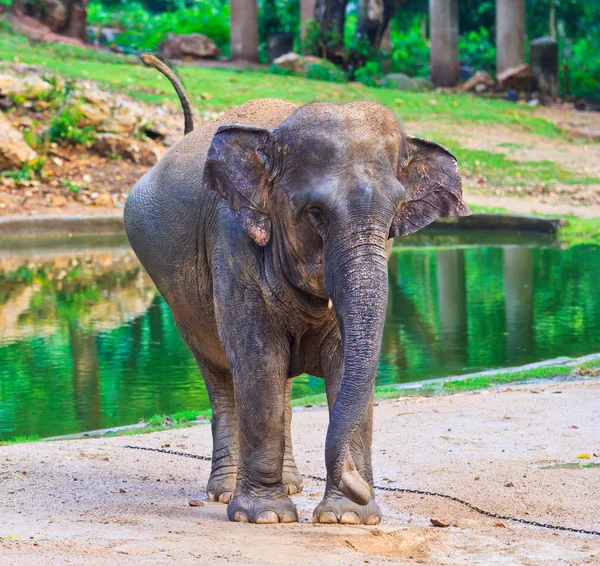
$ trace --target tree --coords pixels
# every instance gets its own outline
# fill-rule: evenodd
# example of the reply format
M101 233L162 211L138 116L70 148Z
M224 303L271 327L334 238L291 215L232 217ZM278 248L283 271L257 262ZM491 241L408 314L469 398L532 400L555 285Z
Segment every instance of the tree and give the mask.
M258 62L258 13L256 0L230 0L230 32L231 54L232 59L239 59L254 62Z
M349 0L317 0L315 7L315 20L317 21L319 34L319 40L321 51L320 55L337 64L342 64L345 60L344 31L346 6Z
M84 42L88 42L87 29L87 10L88 0L46 0L42 2L31 2L27 0L13 0L10 9L10 13L17 16L24 15L32 17L40 21L48 27L52 32L74 38L78 39Z
M377 50L380 48L382 39L388 27L390 21L402 4L404 0L359 0L358 9L357 40L367 40L372 50Z
M507 69L517 66L525 62L525 4L524 0L497 0L496 9L496 21L497 73L501 73Z
M431 74L432 80L436 86L453 86L457 84L459 79L458 36L458 0L429 0L430 12L431 62Z

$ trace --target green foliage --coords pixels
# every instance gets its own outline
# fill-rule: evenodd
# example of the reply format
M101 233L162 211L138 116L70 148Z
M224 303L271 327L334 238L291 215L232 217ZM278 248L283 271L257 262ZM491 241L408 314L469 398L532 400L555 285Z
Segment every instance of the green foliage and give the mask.
M178 7L175 11L152 14L139 2L129 2L116 6L108 7L98 1L89 2L88 20L91 25L120 27L124 31L117 36L116 43L125 49L140 50L156 50L158 44L170 34L202 33L213 39L224 52L228 54L229 44L229 3L218 0L204 0L200 2L194 2L188 7L184 1L178 2Z
M309 66L306 72L305 77L309 79L338 83L347 82L347 76L333 64L323 59L321 63L314 63Z
M489 31L482 27L477 30L469 31L460 36L459 41L459 55L461 62L471 66L473 70L485 70L494 73L496 64L496 49Z
M368 86L375 87L379 86L384 87L390 86L390 82L386 80L380 63L375 61L368 61L365 65L356 70L354 76L355 81L362 83Z
M46 162L46 157L41 156L22 166L20 169L8 171L3 171L2 175L6 177L15 179L16 181L36 179L41 173Z
M394 72L401 72L413 77L428 77L430 69L429 58L430 50L428 42L421 37L420 22L415 18L408 30L402 31L393 25L391 33L392 47L392 59L391 70ZM392 21L392 26L395 22L396 21Z
M74 144L88 144L93 140L94 131L94 127L81 127L78 125L83 116L82 112L78 109L78 102L74 101L64 106L61 111L50 119L48 123L47 137L50 142L68 142Z
M569 81L568 85L569 95L586 98L600 103L600 33L594 38L580 38L564 49L564 61L568 64ZM563 88L565 88L565 76L563 67Z

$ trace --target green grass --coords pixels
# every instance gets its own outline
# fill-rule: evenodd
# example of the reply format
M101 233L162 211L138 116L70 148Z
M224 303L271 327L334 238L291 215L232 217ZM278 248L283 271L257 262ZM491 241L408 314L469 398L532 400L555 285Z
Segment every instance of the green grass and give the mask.
M151 426L171 426L174 424L179 424L196 420L200 418L210 418L212 413L211 410L200 411L196 410L183 410L170 415L154 415L145 421Z
M36 435L30 435L26 436L19 436L8 440L0 441L0 446L6 446L10 445L30 442L34 442L40 440L40 437Z
M600 179L581 175L565 170L552 161L517 161L509 159L502 153L496 153L480 150L474 150L457 147L454 142L445 143L457 156L462 174L476 179L483 176L492 185L501 187L506 186L525 186L538 185L549 188L554 181L562 184L575 185L600 184Z
M241 104L251 99L269 97L284 98L297 103L307 103L317 99L344 102L365 99L377 101L396 112L402 120L436 120L478 124L504 124L516 130L552 137L563 135L552 122L534 115L534 111L530 108L498 100L472 96L468 94L418 93L366 87L349 84L337 84L266 73L186 66L179 70L195 106L200 111L221 110ZM55 44L36 44L19 35L4 33L0 35L0 59L40 65L66 76L81 79L94 79L110 89L121 91L141 100L161 104L166 100L177 101L176 95L167 80L155 70L143 67L136 59L102 51Z

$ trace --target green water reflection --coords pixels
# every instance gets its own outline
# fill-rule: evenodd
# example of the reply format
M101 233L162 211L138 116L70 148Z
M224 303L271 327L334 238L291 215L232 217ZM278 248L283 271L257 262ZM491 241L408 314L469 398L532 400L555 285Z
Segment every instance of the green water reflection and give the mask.
M193 359L178 334L167 307L123 240L118 240L54 245L51 252L44 248L0 250L0 440L22 435L48 436L132 423L156 413L167 413L187 408L207 408L210 402ZM390 298L378 379L378 384L410 381L519 364L563 355L576 356L600 351L600 252L595 246L580 246L563 250L530 241L520 246L487 240L485 246L426 247L444 242L444 236L434 239L420 238L418 247L395 249L390 260ZM293 394L297 397L323 391L322 380L303 376L295 381Z

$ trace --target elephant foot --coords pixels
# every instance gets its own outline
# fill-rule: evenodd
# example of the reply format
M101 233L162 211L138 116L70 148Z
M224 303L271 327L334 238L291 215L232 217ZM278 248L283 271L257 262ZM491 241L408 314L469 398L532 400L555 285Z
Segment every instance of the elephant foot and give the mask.
M206 490L208 495L209 501L228 504L231 500L235 491L237 471L226 471L222 469L220 470L213 470L209 479Z
M352 501L337 490L328 490L320 504L318 505L313 513L312 523L330 523L376 525L381 522L382 516L381 510L373 497L367 505L360 505Z
M273 489L265 489L258 492L243 492L238 490L229 504L227 508L227 515L231 521L256 523L261 524L298 522L298 516L296 507L289 497L286 495L284 486L281 485Z
M294 461L289 462L286 460L284 464L282 476L285 492L289 495L294 495L300 493L303 488L303 481Z

